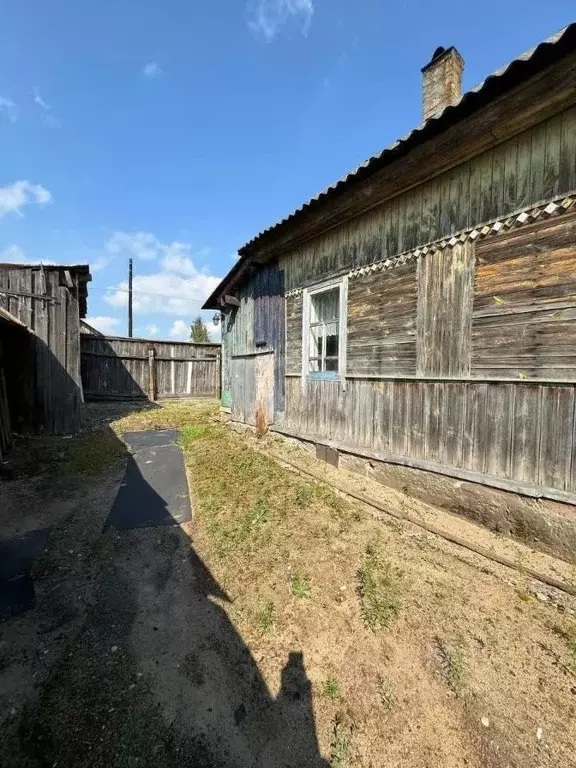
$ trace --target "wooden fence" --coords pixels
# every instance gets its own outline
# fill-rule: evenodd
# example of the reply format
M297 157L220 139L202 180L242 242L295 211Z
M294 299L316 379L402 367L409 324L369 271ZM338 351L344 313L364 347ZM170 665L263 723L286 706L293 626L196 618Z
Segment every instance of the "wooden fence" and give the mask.
M144 398L153 399L187 397L219 397L220 387L220 344L197 344L189 342L174 342L99 336L83 333L81 340L81 366L84 394L87 399L125 399Z

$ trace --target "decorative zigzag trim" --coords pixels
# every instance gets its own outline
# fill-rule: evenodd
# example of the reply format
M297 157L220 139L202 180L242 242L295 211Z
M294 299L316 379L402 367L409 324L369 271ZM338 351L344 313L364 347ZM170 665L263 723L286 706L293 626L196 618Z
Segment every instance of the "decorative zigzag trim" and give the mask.
M563 213L573 207L576 203L576 194L559 198L549 203L527 209L518 214L496 220L479 228L468 229L449 238L440 240L401 254L397 256L351 270L348 274L349 279L381 271L387 270L406 263L422 255L438 251L471 240L481 239L534 222L540 218L546 219ZM294 291L290 292L295 295Z
M510 216L498 219L481 227L468 229L454 235L383 260L351 270L348 274L348 278L354 278L389 269L405 264L421 255L438 251L471 240L481 239L520 227L534 222L541 218L546 219L562 214L576 205L576 194L557 198L549 203L531 207ZM286 298L296 297L302 294L303 288L299 287L285 293Z

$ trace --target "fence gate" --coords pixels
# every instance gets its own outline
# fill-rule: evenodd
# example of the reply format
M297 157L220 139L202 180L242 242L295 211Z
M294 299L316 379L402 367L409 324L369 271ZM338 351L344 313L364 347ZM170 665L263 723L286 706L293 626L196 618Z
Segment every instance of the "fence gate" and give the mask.
M153 399L187 397L219 397L220 387L220 344L175 343L142 339L100 336L83 333L81 337L81 369L84 394L86 399L123 399L146 398Z
M256 426L259 432L264 433L274 419L274 352L264 352L251 354L232 356L232 382L231 386L232 404L232 417L241 422Z

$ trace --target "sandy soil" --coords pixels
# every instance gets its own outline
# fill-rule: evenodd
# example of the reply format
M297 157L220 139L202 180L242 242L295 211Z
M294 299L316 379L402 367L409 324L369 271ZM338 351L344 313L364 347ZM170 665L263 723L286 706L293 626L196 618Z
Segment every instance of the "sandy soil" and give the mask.
M526 562L568 581L575 576L569 566L359 477L338 472L338 479L457 533L516 558L520 570L504 568L411 525L380 515L288 470L271 457L289 458L328 480L334 471L301 449L271 435L262 440L221 427L214 405L178 403L130 413L124 405L91 407L85 436L36 449L40 460L2 487L1 537L48 522L53 526L47 553L35 565L38 607L0 625L0 764L16 768L36 766L249 766L478 767L576 767L576 642L572 645L576 606L572 599L525 578L520 569ZM182 427L184 451L194 511L194 522L180 526L119 532L102 528L122 475L126 453L116 434L124 429ZM389 623L372 631L362 590L367 553L375 542L390 571L383 602L394 607ZM85 455L87 434L93 457L92 471L75 454Z

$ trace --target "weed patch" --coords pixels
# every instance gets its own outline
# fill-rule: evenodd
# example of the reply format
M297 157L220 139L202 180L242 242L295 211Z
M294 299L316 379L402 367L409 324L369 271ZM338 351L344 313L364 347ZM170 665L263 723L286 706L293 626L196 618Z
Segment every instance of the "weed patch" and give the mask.
M309 597L310 591L310 583L308 577L300 573L296 573L292 575L291 584L291 589L292 595L298 598L305 598Z
M346 723L340 716L335 719L331 744L330 763L330 768L346 768L349 764L349 758L350 744L352 736L352 727Z
M325 697L332 700L339 698L340 694L339 686L339 682L334 678L327 678L322 684L322 692Z
M361 609L363 618L368 627L374 632L388 627L399 615L401 608L400 594L401 590L401 577L383 557L379 540L374 540L367 546L364 556L364 560L359 572L359 583L358 590L361 602Z
M262 634L269 632L276 626L276 612L275 605L273 600L267 600L261 610L257 614L257 621Z
M307 508L312 503L313 497L313 489L311 485L304 485L304 484L297 487L295 493L295 501L297 506L301 508Z
M436 636L434 640L439 661L444 675L450 687L458 697L462 694L464 687L465 666L466 666L465 652L466 648L463 638L458 634L452 641L447 641Z
M267 505L264 501L259 501L247 512L246 522L249 527L261 525L268 522L268 516L269 510Z

